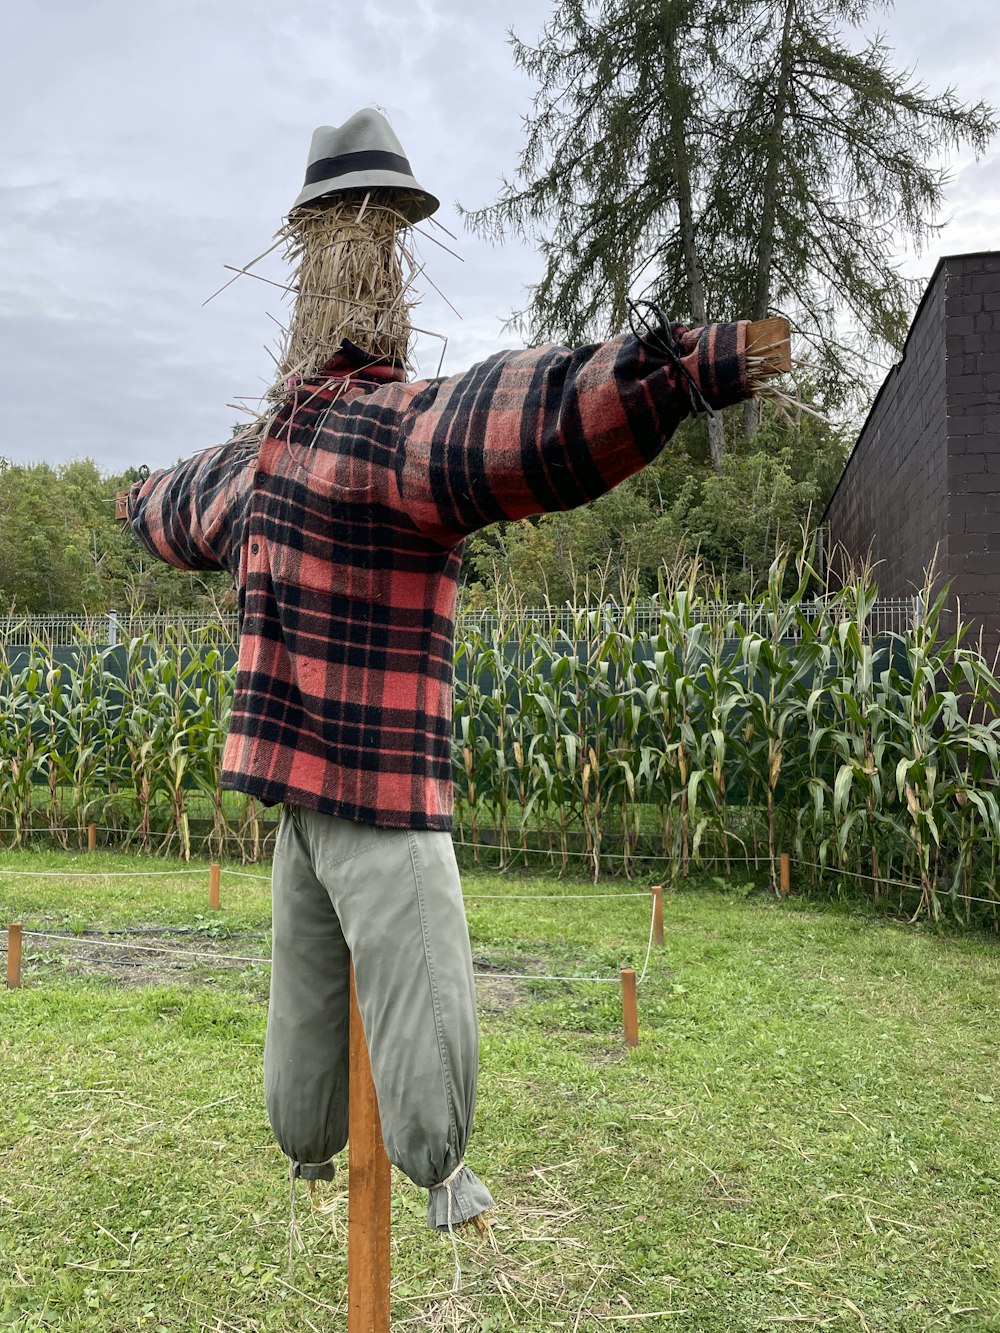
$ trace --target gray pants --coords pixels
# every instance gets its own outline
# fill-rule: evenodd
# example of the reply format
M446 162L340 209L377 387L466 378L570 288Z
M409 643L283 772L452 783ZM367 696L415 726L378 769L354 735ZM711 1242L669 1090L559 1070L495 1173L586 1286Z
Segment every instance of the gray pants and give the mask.
M478 1058L475 987L467 925L451 838L445 833L384 829L354 823L299 807L284 808L274 855L272 973L265 1057L265 1091L271 1126L296 1176L331 1178L331 1160L348 1139L349 968L353 955L358 1002L368 1042L385 1146L389 1159L417 1184L430 1189L429 1226L456 1225L492 1207L489 1192L462 1161L473 1121Z

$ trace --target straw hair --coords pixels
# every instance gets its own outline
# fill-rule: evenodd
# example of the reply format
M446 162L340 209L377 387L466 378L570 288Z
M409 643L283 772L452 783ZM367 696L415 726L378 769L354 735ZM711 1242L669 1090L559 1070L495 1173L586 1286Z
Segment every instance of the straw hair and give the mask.
M779 351L780 344L761 347L747 355L747 384L752 397L770 402L779 418L786 421L794 420L799 414L804 413L826 422L826 417L814 408L804 403L773 382L785 373L775 365L774 355Z
M295 306L280 352L278 376L268 396L273 402L285 397L289 377L313 377L347 339L372 356L407 363L412 334L410 289L415 275L407 220L399 210L398 191L375 190L362 193L343 194L294 210L279 235L285 242L285 256L294 270L291 285Z

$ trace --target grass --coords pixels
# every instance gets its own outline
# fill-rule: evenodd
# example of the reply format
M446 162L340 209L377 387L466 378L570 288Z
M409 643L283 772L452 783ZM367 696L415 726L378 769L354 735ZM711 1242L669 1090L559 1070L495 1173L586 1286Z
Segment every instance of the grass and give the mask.
M469 1159L498 1197L493 1243L460 1238L461 1290L450 1294L455 1262L449 1244L424 1230L422 1193L393 1173L393 1329L680 1330L709 1333L802 1327L865 1330L1000 1329L1000 1153L995 1126L1000 1084L996 1055L998 959L995 943L757 896L726 895L703 887L666 896L666 947L654 950L639 996L641 1046L629 1052L620 1038L620 998L615 985L481 979L481 1096ZM298 1204L301 1245L288 1272L288 1182L263 1109L260 1076L268 975L265 965L145 955L136 968L102 936L84 935L75 944L27 937L24 988L0 995L0 1256L0 1328L21 1330L328 1330L345 1328L346 1172L310 1208L304 1190ZM102 854L0 853L0 918L47 930L133 929L144 942L250 956L267 953L268 884L223 870L221 913L209 913L207 866L178 879L152 875L170 863ZM636 886L465 874L473 949L482 968L614 975L620 963L643 966L650 912L642 898L570 898ZM69 879L68 871L126 875L126 879Z

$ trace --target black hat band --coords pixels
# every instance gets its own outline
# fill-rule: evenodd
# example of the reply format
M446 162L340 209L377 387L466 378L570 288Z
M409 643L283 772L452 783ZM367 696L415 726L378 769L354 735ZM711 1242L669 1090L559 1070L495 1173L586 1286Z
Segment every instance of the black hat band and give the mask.
M320 159L310 164L305 175L304 186L327 181L358 172L375 171L385 171L412 177L412 170L406 158L397 154L375 150L368 150L342 154L334 157Z

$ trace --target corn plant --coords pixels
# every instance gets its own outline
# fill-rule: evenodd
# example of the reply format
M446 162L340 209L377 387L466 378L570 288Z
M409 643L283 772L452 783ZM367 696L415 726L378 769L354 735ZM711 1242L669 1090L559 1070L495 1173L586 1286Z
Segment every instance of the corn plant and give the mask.
M998 678L956 627L945 630L946 596L925 594L926 614L903 634L873 634L874 582L865 570L813 601L816 580L808 547L795 556L796 587L786 596L790 553L779 555L758 595L720 615L724 589L704 587L697 564L663 579L653 607L640 610L634 585L560 615L554 607L530 618L514 603L471 630L457 645L453 750L457 825L479 861L487 853L503 866L538 864L538 857L563 872L584 862L596 876L611 869L631 876L650 852L678 877L718 859L727 878L737 857L764 858L774 882L780 850L794 851L816 891L870 892L917 915L996 918L999 903ZM233 652L221 652L216 633L187 632L179 627L135 636L116 650L99 649L81 633L69 662L38 642L16 660L0 648L0 688L6 721L0 740L0 817L11 841L21 846L39 824L65 842L68 821L79 839L98 810L139 846L192 854L191 812L196 801L207 811L206 847L256 860L263 844L259 810L253 798L223 798L220 771L234 678Z

